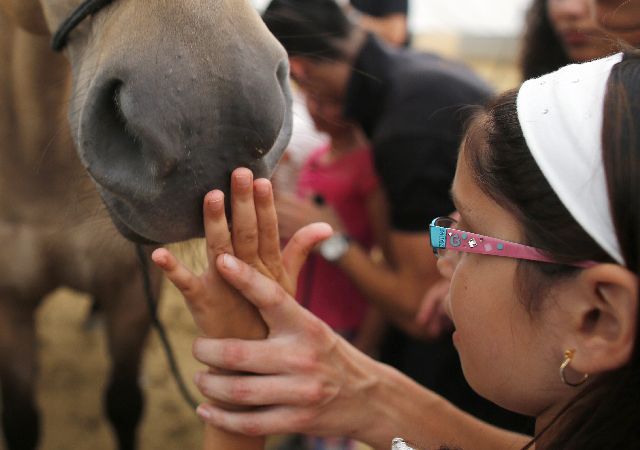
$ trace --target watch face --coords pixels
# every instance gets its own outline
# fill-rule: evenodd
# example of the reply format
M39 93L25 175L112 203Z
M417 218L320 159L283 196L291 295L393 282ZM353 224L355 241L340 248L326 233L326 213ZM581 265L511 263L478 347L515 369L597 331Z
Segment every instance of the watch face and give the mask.
M320 246L320 252L323 257L327 260L333 262L338 260L345 254L349 247L349 243L347 239L343 236L339 234L336 234L323 242Z
M392 446L391 450L416 450L411 447L408 446L404 440L399 438L395 438L392 443Z

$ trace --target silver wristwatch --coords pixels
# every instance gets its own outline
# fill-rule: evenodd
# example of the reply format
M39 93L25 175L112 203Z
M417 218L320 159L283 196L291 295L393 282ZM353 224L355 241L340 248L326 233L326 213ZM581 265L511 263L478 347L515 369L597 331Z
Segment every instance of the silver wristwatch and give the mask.
M392 445L391 450L414 450L413 448L408 446L404 440L400 438L395 438L392 443Z
M335 234L321 243L319 247L319 252L323 258L330 262L335 262L341 259L348 250L350 245L350 239L345 235L341 233L335 233Z

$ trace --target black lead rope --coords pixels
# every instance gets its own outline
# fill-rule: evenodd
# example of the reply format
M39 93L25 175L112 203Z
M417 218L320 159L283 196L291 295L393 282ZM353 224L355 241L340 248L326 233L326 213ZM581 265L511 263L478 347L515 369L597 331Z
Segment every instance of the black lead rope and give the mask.
M151 287L151 283L149 273L149 266L147 258L141 246L136 244L136 251L142 271L144 292L146 298L151 319L154 327L158 333L170 367L172 374L184 400L194 409L198 406L198 403L193 397L187 388L177 363L172 347L165 329L158 316L157 311L157 305Z
M69 35L81 22L89 16L95 14L114 1L115 0L85 0L61 25L53 37L51 46L54 51L59 52L63 50L67 44Z

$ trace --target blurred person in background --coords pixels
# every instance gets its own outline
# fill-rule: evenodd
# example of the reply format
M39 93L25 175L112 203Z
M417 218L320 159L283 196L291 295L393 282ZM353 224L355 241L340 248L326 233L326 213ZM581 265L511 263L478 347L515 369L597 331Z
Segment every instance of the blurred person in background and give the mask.
M391 45L396 46L407 46L409 42L408 17L408 0L353 0L350 4L348 0L344 0L344 5L351 19L360 26L377 35ZM326 134L320 133L313 129L301 96L298 90L294 88L293 92L294 102L294 119L292 139L275 172L272 179L281 192L286 191L293 193L302 162L308 157L309 152L327 141Z
M591 0L534 0L527 15L527 25L523 41L520 65L524 79L534 78L556 70L568 64L584 62L603 57L616 52L619 48L615 38L611 36L599 26L594 17Z
M303 165L298 178L296 194L276 191L276 205L281 238L289 240L298 229L315 222L325 222L331 224L336 234L319 246L318 252L310 255L298 278L297 300L339 334L365 353L372 354L377 347L384 321L378 311L372 307L347 274L333 264L347 240L358 244L363 250L370 252L375 243L381 243L386 235L386 206L373 165L370 147L364 135L357 125L343 118L341 105L334 102L327 102L308 94L306 101L309 114L317 130L328 135L331 140L312 151ZM355 448L355 443L347 438L295 437L283 448L317 450L347 450Z
M427 288L441 279L428 243L428 217L454 210L449 194L464 123L473 109L469 105L482 105L492 94L492 90L466 67L435 55L390 47L374 35L355 25L333 0L273 0L262 15L267 25L288 51L292 77L304 92L319 98L324 102L340 104L345 118L359 123L372 145L375 167L389 206L388 266L373 265L368 252L355 242L342 242L334 263L348 274L361 291L393 324L381 349L381 359L475 414L507 427L522 429L524 421L499 409L473 393L464 380L449 334L426 343L414 319Z
M350 6L349 13L353 20L361 27L369 31L374 33L383 39L389 44L397 47L409 45L410 37L408 26L408 18L409 0L350 0Z

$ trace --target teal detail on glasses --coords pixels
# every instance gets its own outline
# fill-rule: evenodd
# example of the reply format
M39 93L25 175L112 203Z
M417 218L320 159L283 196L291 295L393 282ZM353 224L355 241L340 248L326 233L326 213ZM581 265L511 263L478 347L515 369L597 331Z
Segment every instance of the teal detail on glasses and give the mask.
M497 244L497 249L501 251L502 250L504 249L504 244L500 243Z
M430 227L430 232L431 246L435 249L442 249L446 248L446 228L441 227L432 225Z

